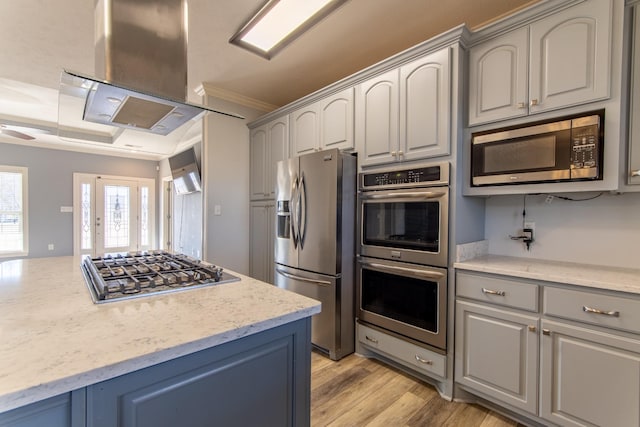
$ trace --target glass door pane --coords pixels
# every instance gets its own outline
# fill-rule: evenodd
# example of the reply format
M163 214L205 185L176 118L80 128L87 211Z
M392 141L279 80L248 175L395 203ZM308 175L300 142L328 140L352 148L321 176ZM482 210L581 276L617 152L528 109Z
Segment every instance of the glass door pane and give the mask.
M138 250L138 221L137 182L98 179L96 187L96 248L98 253L121 252L134 251Z

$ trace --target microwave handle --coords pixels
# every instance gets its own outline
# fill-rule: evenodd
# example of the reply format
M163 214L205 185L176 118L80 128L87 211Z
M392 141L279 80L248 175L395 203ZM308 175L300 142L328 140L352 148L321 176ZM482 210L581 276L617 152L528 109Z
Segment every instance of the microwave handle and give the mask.
M361 262L362 265L365 266L376 268L380 270L385 270L391 273L395 272L399 272L408 273L421 276L426 278L439 280L444 277L443 273L432 271L427 271L409 268L404 267L392 266L382 264L373 262Z
M393 192L395 193L375 194L364 194L360 197L363 199L393 199L404 198L427 199L431 199L440 198L446 194L443 192Z

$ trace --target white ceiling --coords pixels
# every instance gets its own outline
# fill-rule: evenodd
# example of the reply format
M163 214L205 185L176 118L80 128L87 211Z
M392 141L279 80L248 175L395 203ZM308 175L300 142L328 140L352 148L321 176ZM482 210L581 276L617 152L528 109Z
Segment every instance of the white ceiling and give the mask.
M195 90L204 83L222 98L247 100L247 105L260 106L266 112L293 101L462 23L472 29L540 0L350 0L270 60L265 59L228 43L229 39L262 4L265 0L188 0L188 74L189 102L200 104L202 99ZM199 121L169 143L165 140L160 144L146 133L126 130L111 144L79 140L62 140L56 134L58 115L58 89L61 70L65 68L94 76L94 2L89 0L21 0L0 2L0 16L4 17L0 30L0 123L15 125L25 124L31 128L51 131L51 135L31 133L37 139L26 141L0 133L0 142L16 143L148 158L163 158L199 136L201 131Z

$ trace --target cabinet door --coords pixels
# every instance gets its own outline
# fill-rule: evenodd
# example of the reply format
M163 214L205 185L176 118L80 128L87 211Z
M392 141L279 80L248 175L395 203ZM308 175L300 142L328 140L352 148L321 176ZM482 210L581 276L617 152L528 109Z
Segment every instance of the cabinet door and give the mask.
M397 156L402 160L412 160L449 154L450 148L450 58L451 52L448 47L402 67L400 71L400 149Z
M319 150L319 119L318 104L315 103L311 105L291 113L291 136L293 151L293 155L295 156Z
M632 77L630 103L629 132L629 157L628 184L640 184L640 6L636 5L633 9L633 32L632 43L633 47L632 56Z
M288 115L267 124L267 129L268 137L267 141L266 158L267 163L265 167L265 192L271 200L275 197L277 162L281 161L288 158L289 136Z
M528 45L529 29L525 27L493 39L489 40L471 48L469 54L469 126L493 121L524 116L528 115L528 68L529 50Z
M610 81L610 57L612 4L610 0L585 1L584 2L534 23L530 27L531 46L530 51L530 113L539 112L588 102L609 97Z
M266 159L267 157L267 131L265 126L262 126L252 131L250 141L250 195L251 199L265 199L267 191L265 185Z
M360 160L361 165L365 166L392 162L397 160L397 155L399 138L398 133L398 106L399 102L398 95L398 70L396 69L371 79L357 86L356 91L356 144L361 155Z
M323 149L329 149L336 148L346 150L352 150L354 147L354 117L353 94L353 87L347 89L320 101L319 105L320 121L320 147Z
M541 417L563 426L640 426L640 341L597 331L590 330L557 322L543 320L541 379Z
M536 317L482 305L458 301L456 305L456 330L455 377L457 382L486 395L533 414L537 413L538 358L539 350L537 329L539 321Z
M273 283L273 259L274 231L275 212L273 204L265 203L252 203L250 209L250 276L269 283Z

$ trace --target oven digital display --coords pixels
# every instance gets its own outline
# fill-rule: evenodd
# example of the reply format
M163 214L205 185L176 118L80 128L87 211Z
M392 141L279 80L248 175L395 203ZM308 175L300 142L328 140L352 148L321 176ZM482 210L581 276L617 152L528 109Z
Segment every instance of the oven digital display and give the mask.
M394 185L414 183L423 183L436 182L442 179L440 166L432 166L430 167L393 171L363 174L363 183L364 187L372 187Z

